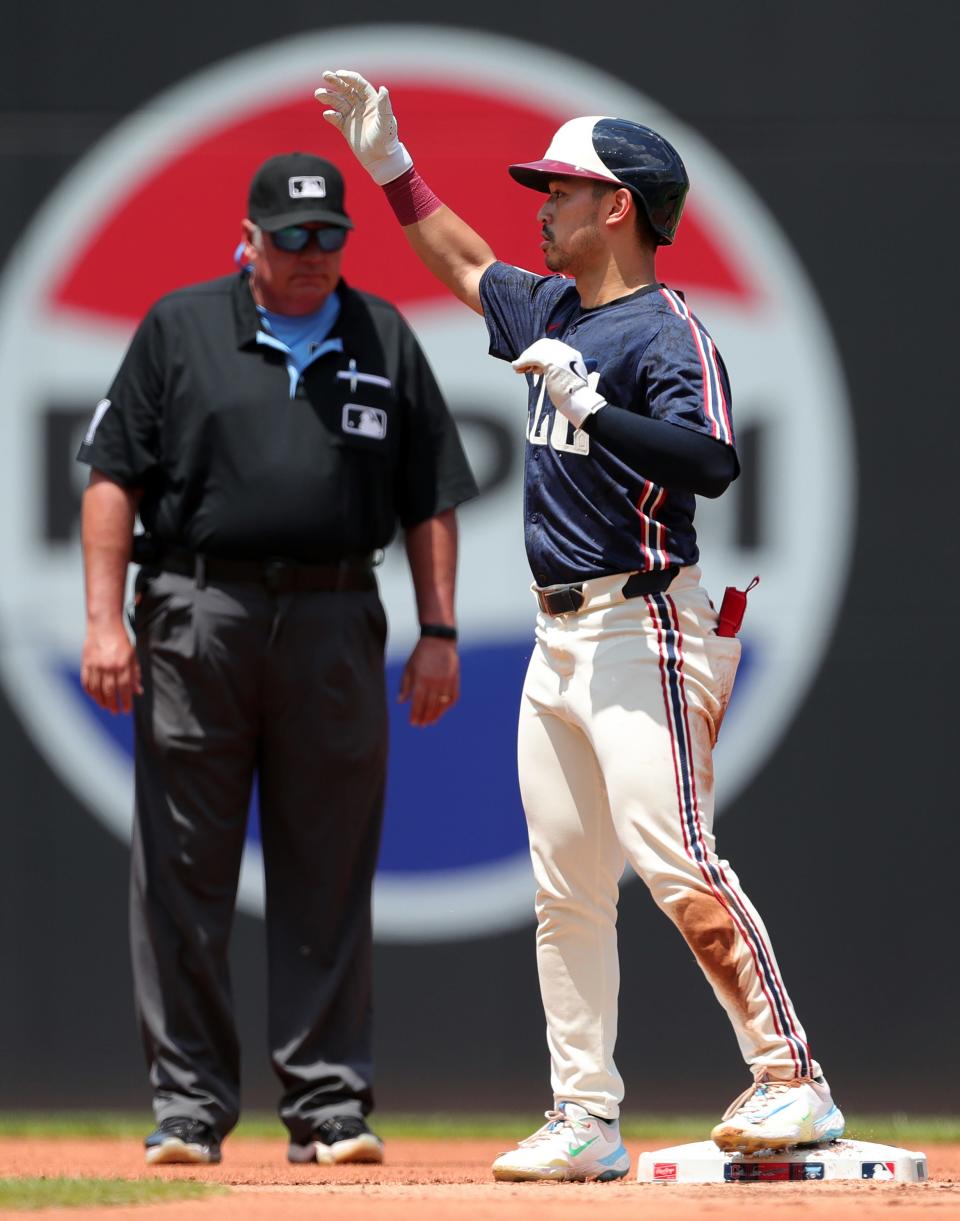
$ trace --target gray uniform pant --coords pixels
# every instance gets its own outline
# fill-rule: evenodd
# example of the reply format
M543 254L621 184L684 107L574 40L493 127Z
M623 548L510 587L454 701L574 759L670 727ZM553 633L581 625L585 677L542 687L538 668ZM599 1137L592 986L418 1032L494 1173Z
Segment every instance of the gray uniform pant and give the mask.
M269 1027L272 1062L283 1086L279 1112L294 1140L306 1141L317 1123L332 1115L365 1115L371 1108L371 890L380 838L387 744L387 725L383 657L387 623L376 591L272 593L262 586L230 582L198 588L191 577L164 573L142 579L135 618L144 692L135 702L136 808L132 850L131 939L136 1001L153 1089L156 1120L183 1115L209 1123L221 1137L235 1125L239 1110L239 1046L233 1019L227 956L251 787L258 773L266 901Z

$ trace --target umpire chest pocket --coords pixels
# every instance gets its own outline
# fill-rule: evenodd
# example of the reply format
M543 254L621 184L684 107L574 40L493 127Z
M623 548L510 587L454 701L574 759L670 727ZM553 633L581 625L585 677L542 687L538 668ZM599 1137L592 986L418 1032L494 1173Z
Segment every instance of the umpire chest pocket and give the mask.
M388 459L396 452L400 414L392 387L384 377L383 383L340 381L336 413L331 420L333 444L348 451Z
M343 404L340 413L339 430L335 436L338 444L380 454L387 455L392 447L394 418L393 413L386 406L366 401L348 401Z
M390 458L396 451L400 412L391 380L381 373L352 367L333 371L324 370L324 379L312 378L306 382L307 392L320 416L334 446L353 453Z

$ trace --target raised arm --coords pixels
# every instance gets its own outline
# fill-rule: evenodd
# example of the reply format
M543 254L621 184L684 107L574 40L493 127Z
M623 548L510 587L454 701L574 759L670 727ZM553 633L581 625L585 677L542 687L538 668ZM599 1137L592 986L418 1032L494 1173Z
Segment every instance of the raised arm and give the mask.
M324 117L342 133L354 154L378 185L383 187L412 248L428 269L463 302L480 314L479 284L483 273L496 257L484 239L433 194L414 168L412 158L398 138L397 122L393 113L388 90L382 85L378 91L358 73L340 69L323 73L324 84L314 95L325 106Z

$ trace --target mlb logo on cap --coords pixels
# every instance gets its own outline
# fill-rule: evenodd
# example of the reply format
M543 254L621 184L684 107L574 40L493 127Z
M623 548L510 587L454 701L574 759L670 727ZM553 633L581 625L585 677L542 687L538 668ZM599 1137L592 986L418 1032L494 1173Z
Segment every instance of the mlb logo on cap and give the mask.
M288 187L290 198L296 198L307 197L322 198L326 197L326 185L323 177L295 176L288 179Z
M250 184L248 207L248 218L267 232L274 232L282 228L315 222L351 230L354 226L344 208L344 181L336 165L312 154L294 152L274 156L263 163L256 172Z

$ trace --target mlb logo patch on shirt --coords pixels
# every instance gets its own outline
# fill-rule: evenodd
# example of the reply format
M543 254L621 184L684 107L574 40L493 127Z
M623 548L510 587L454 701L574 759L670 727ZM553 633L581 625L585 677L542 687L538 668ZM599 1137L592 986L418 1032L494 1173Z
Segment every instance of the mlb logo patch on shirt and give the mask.
M387 413L381 409L369 406L348 403L344 405L342 417L342 427L344 432L355 435L381 440L385 438L387 429Z
M303 198L307 197L322 198L326 196L325 179L321 176L293 176L288 179L289 194L291 198Z

